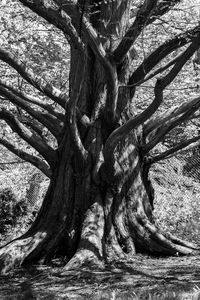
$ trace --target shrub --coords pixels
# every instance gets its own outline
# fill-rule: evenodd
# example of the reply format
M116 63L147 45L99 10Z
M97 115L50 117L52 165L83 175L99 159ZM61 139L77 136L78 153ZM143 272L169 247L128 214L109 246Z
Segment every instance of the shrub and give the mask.
M18 201L16 197L12 191L8 188L3 188L5 189L0 190L0 234L4 234L6 232L12 227L16 225L18 219L26 213L26 207L23 201Z
M173 158L153 166L151 170L151 178L155 191L154 214L156 223L164 232L168 231L177 236L183 239L186 239L195 242L199 242L200 222L200 209L199 205L200 189L199 183L193 178L186 176L183 171L178 167L180 162L183 166L183 162Z

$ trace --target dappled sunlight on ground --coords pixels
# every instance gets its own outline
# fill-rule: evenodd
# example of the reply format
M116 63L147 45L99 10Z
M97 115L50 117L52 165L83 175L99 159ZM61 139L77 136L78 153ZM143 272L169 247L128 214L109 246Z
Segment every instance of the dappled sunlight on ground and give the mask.
M199 256L191 257L156 258L152 258L138 255L130 263L120 262L116 262L113 266L108 266L105 271L99 270L91 270L84 268L68 271L62 273L62 263L56 260L54 266L38 266L27 269L19 269L8 276L4 276L0 277L0 299L95 299L93 300L102 299L150 299L200 299L200 263Z

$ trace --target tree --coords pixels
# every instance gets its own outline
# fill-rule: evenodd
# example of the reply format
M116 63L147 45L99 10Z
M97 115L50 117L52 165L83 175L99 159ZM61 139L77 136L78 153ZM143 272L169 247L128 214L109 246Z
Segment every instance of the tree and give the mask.
M180 1L176 0L164 1L132 1L128 0L98 1L68 1L18 0L25 6L62 32L70 45L69 96L39 76L23 61L8 50L0 49L0 59L17 71L24 80L38 91L34 97L7 81L0 80L0 96L20 108L20 116L5 108L0 109L0 116L20 138L37 150L38 155L31 154L2 137L0 143L19 156L35 165L51 179L49 187L41 208L32 226L25 234L2 247L0 251L0 264L2 272L6 272L14 266L33 263L40 261L47 262L57 255L64 255L68 261L66 268L89 264L101 266L105 263L118 259L128 259L137 252L165 255L187 254L198 253L199 249L196 245L179 239L169 234L164 234L155 226L152 215L154 192L148 176L149 170L153 163L165 158L199 140L198 135L176 145L161 153L154 154L153 150L165 137L170 131L183 122L197 116L200 105L200 97L196 97L173 109L160 110L166 89L177 77L185 65L200 47L200 27L197 22L190 28L183 30L184 26L169 38L153 44L149 53L143 57L138 54L137 44L144 31L170 12ZM142 111L137 112L135 97L138 86L151 79L154 85L153 96ZM47 128L58 143L54 149L43 135L43 128ZM47 98L54 102L56 106L48 104Z

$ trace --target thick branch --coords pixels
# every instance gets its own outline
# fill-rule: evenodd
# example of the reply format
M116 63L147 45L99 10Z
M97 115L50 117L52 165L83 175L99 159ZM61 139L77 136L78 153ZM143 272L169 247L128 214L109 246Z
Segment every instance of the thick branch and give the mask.
M77 63L76 72L75 70L74 87L72 88L72 92L68 103L67 110L67 115L70 129L70 133L73 143L74 147L76 151L81 164L80 166L84 165L88 158L88 152L84 147L81 140L77 125L76 110L77 103L79 98L82 86L84 76L82 76L83 67L83 63L82 60L84 59L79 58L79 60Z
M173 68L169 72L168 74L158 81L155 87L155 99L146 110L139 115L134 118L130 120L125 124L114 131L109 137L106 143L105 148L105 154L113 149L119 140L121 140L125 134L128 134L131 130L135 128L152 116L152 115L157 109L161 103L163 98L163 91L174 79L188 60L194 53L200 44L200 32L197 36L193 41L189 47L185 50L176 62ZM171 130L171 126L176 126L176 122L181 120L182 116L173 124L169 126L164 130L165 134ZM158 134L153 143L154 146L155 141L158 139ZM149 144L144 148L149 150ZM187 116L189 112L186 112L185 117ZM148 143L152 145L152 142Z
M145 0L143 5L142 6L139 10L134 21L120 43L117 48L113 53L114 59L117 63L120 63L131 47L146 25L151 15L152 11L156 6L158 1L156 0Z
M70 1L66 1L61 7L64 12L69 15L72 20L72 22L78 32L80 28L81 23L81 33L93 51L96 57L97 57L104 68L107 81L107 87L109 96L107 101L106 108L112 121L114 118L117 104L118 94L118 85L116 67L114 63L113 65L111 61L113 58L109 59L104 49L100 39L96 31L92 25L85 16L81 16L76 6L71 3ZM61 1L54 1L59 5Z
M63 122L65 121L65 117L64 114L54 110L51 104L45 103L41 100L31 95L29 95L20 90L20 91L18 90L11 84L7 81L0 79L0 86L2 86L9 90L13 93L19 97L24 99L27 102L38 106L46 110L49 114L54 116L58 118L59 120Z
M172 111L171 118L166 124L165 122L163 126L162 124L154 133L154 136L151 137L151 141L147 144L145 145L144 150L147 153L161 141L162 141L167 133L168 133L177 126L183 122L188 120L200 107L200 98L196 98L193 102L191 101L188 106L188 110L184 109L182 114L177 115L175 118Z
M200 97L196 97L198 98L191 99L191 100L187 102L182 104L182 105L172 109L160 115L157 115L155 119L156 120L151 120L146 124L145 124L143 133L145 137L156 129L157 129L164 124L165 124L169 121L175 120L177 117L185 113L190 109L193 107L196 107L196 103L197 105L200 101Z
M67 95L51 85L42 78L34 74L34 72L26 66L25 62L23 62L16 56L1 49L0 50L0 60L1 60L8 64L13 68L30 84L46 95L64 108L65 108L65 104L67 99Z
M64 3L60 3L60 1L53 1L61 8L61 13L59 13L54 9L45 7L44 1L40 0L39 5L34 1L20 0L20 2L27 6L32 10L60 29L62 30L63 23L64 23L64 28L68 31L67 33L74 44L74 46L80 50L83 56L84 49L80 39L77 35L81 23L81 26L83 34L91 48L102 64L105 70L106 75L107 79L108 91L109 98L107 104L107 111L110 112L110 117L114 119L117 103L118 92L117 79L117 75L116 71L110 62L106 57L106 53L95 30L85 16L81 16L76 6L70 1L65 1ZM60 16L61 16L62 24L58 22ZM55 20L53 19L55 14Z
M33 1L25 0L19 0L21 3L29 8L38 15L42 17L46 20L51 24L55 26L59 29L66 35L67 35L69 40L73 43L75 47L81 51L83 54L84 50L84 45L79 36L76 30L72 24L70 16L63 12L63 11L52 6L53 7L51 7L45 3L47 2L42 0L37 1L31 0Z
M106 106L106 110L109 114L111 121L114 119L117 105L118 93L118 81L117 74L116 65L111 63L111 61L106 55L106 53L101 43L96 31L87 19L87 18L83 17L82 23L82 27L83 33L94 53L104 68L106 74L108 95Z
M162 82L162 87L163 89L167 87L174 79L180 71L185 64L191 57L196 51L199 48L200 44L200 33L199 31L196 38L194 38L191 44L180 56L177 60L173 67L167 75L161 80Z
M183 149L184 148L185 148L191 144L194 143L200 139L200 135L199 135L195 137L179 143L177 145L162 153L153 157L152 156L151 163L155 163L161 160L166 159L170 156L176 152L177 152Z
M148 73L163 59L168 55L179 48L191 42L198 33L200 29L200 26L196 26L196 27L181 34L176 36L173 38L165 42L161 45L146 58L144 60L140 66L135 70L129 80L128 86L129 85L135 85L142 80L143 80Z
M21 123L19 121L16 117L9 112L4 109L0 109L0 118L4 120L11 128L14 132L15 132L25 141L29 144L41 154L49 164L52 167L54 167L56 160L56 155L54 150L48 145L38 136Z
M22 99L16 95L12 92L4 88L0 85L0 94L6 97L9 101L25 110L25 111L37 120L42 124L56 137L59 142L60 138L60 133L62 129L62 127L60 123L57 119L57 118L46 113L43 113L35 110L23 99Z
M119 141L132 130L139 126L141 124L145 122L158 108L162 102L163 98L163 92L161 88L160 89L160 84L158 80L155 87L155 96L154 101L150 104L148 108L146 109L140 114L134 118L129 120L129 121L120 127L115 130L108 138L106 142L104 152L104 156L107 157L112 153L114 148L118 142Z
M130 86L128 84L127 87L132 87L137 85L138 86L151 79L157 75L163 72L176 63L180 56L179 54L178 56L173 59L167 63L163 66L162 66L154 71L154 72L151 73L146 77L142 80L138 82L136 82L138 83Z
M48 164L38 157L32 155L27 152L23 151L24 150L19 149L4 139L1 139L0 137L0 143L10 151L22 159L30 163L36 167L41 171L48 177L51 178L51 174L52 174L50 167L49 168Z
M44 130L43 132L44 127L34 119L34 120L29 117L31 116L27 116L23 115L20 113L21 114L17 116L20 122L29 128L40 136L45 142L44 134Z

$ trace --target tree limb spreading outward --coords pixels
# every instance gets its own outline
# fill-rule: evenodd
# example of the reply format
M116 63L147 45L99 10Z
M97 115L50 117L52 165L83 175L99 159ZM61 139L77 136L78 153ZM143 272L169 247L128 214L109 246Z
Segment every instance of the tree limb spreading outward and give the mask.
M70 14L66 14L62 9L59 9L54 6L50 5L46 1L42 0L38 1L30 0L19 0L23 5L29 8L38 15L42 17L50 23L62 31L65 35L70 43L72 42L76 48L80 50L82 52L84 52L84 44L79 36L77 31L73 24L73 20L71 19ZM60 2L61 1L53 1L56 2L59 8L64 7L66 8L66 5L62 6Z
M144 126L144 130L143 132L145 137L146 137L156 129L157 129L165 123L172 120L181 115L184 113L186 113L188 109L189 109L192 107L196 107L196 105L199 101L200 103L200 97L196 97L196 98L190 100L180 106L171 109L167 112L163 113L159 115L156 115L155 119L150 119Z
M155 94L154 100L149 106L149 107L140 114L115 130L107 139L104 151L104 155L109 157L108 153L110 154L116 145L118 141L119 141L127 134L132 130L138 126L143 123L153 115L156 111L160 105L163 99L163 91L175 78L188 60L200 46L200 31L190 45L182 54L175 63L172 69L162 78L158 80L154 90ZM145 148L147 151L151 149L152 145L156 145L158 141L158 136L156 136L154 143L152 142L147 146ZM167 127L166 134L172 127ZM190 115L190 111L186 111L186 115ZM163 132L160 134L163 134L164 130Z
M122 40L115 51L113 53L115 61L118 63L123 60L125 56L145 27L152 23L159 17L163 15L169 11L172 7L179 3L180 3L181 0L176 0L162 1L158 3L160 1L151 1L146 0L139 10L138 11L134 21L133 22L129 29L124 36Z
M36 156L32 155L25 151L18 148L14 145L8 142L7 140L0 138L0 143L10 151L25 161L30 163L36 167L44 173L47 177L51 178L52 171L51 170L48 164L40 158Z
M54 109L53 108L51 104L46 103L42 100L41 100L37 97L32 96L27 94L21 90L18 89L13 85L9 82L2 79L0 79L0 85L10 91L17 96L23 99L28 103L30 103L46 110L50 115L54 116L63 123L65 121L65 117L64 114L59 112Z
M43 93L51 99L60 105L64 108L67 99L67 95L56 88L42 78L34 74L34 72L26 66L25 62L22 62L16 55L9 53L6 51L2 49L0 49L0 60L1 60L8 64L13 68L30 84L37 89Z
M129 85L137 85L137 83L144 79L147 74L163 59L168 55L177 49L180 48L185 45L192 42L193 40L198 34L200 30L200 25L199 25L194 28L187 31L178 35L171 39L166 41L157 48L146 58L144 60L139 66L132 74L129 80L128 86Z
M59 140L62 128L59 121L58 121L56 117L52 116L47 113L42 112L35 110L22 98L10 91L9 91L0 85L0 94L5 96L10 102L20 107L37 120L42 124Z
M196 141L200 140L200 135L199 135L195 137L179 143L173 147L172 147L166 151L158 155L154 156L151 157L151 163L155 163L164 159L166 159L170 156L185 148L193 143L198 142Z
M14 133L15 132L25 141L41 154L51 167L54 167L54 165L56 161L56 153L50 146L45 143L46 142L29 129L18 120L16 116L4 109L0 109L0 119L4 120L11 128L12 129Z

